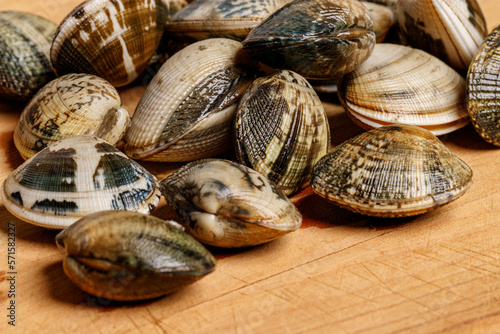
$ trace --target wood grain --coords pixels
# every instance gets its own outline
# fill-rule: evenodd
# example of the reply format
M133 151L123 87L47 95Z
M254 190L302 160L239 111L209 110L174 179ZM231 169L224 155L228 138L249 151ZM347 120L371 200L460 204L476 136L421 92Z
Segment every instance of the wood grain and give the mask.
M463 197L452 203L427 214L407 219L374 219L345 211L326 202L307 189L295 196L294 201L304 215L304 224L301 229L276 241L257 247L240 250L211 249L219 259L217 271L192 285L163 298L141 303L118 303L87 295L70 282L63 273L60 257L54 243L55 232L32 226L16 219L0 203L0 332L13 331L6 318L8 305L7 232L9 222L16 225L16 330L20 332L88 332L152 333L205 332L256 333L313 332L338 333L500 333L500 159L500 150L482 141L470 125L440 139L471 167L475 174L474 185ZM24 104L0 102L0 180L5 179L22 161L13 144L12 133ZM36 13L58 23L80 0L50 0L42 2L30 0L0 1L0 10L21 10ZM362 131L345 116L333 97L323 96L330 120L333 144L337 144ZM490 30L500 24L500 3L496 0L479 0ZM133 110L145 88L140 85L119 90L127 108ZM180 165L147 162L146 167L161 178ZM172 216L167 207L161 207L153 213L163 219Z

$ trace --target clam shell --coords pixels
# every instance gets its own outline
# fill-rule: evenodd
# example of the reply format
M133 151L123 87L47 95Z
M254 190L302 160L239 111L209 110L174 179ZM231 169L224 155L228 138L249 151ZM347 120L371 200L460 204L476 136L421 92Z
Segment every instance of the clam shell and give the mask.
M330 145L330 136L329 125L325 111L320 99L305 78L289 70L283 70L270 76L256 79L241 98L235 117L235 126L236 150L238 161L262 174L277 185L285 194L289 195L309 185L310 173L314 165L321 157L327 153Z
M500 25L489 34L471 63L467 77L467 109L475 129L484 140L495 145L500 146Z
M473 174L469 167L427 130L414 126L398 124L386 126L363 133L337 146L317 163L312 172L311 186L315 193L344 208L362 214L381 217L400 217L416 215L426 212L448 203L463 195L472 186Z
M122 106L119 94L111 84L103 79L92 75L84 74L68 74L52 81L42 88L24 109L21 115L14 133L14 142L23 159L27 159L44 148L57 141L70 136L85 135L97 136L115 146L124 136L130 122L129 112Z
M396 17L394 12L388 7L383 5L365 1L361 1L362 4L367 7L368 10L373 22L373 30L376 36L376 43L382 43L392 27L396 24Z
M375 35L371 18L366 7L358 1L340 0L295 0L279 9L254 28L242 43L244 48L255 59L273 68L286 69L292 70L309 79L328 79L340 76L358 67L370 54L375 43Z
M33 14L16 11L2 11L0 17L0 97L10 99L26 101L30 99L41 87L51 80L54 76L51 66L49 55L50 47L57 25L39 16Z
M125 153L134 159L156 161L187 161L214 156L232 148L232 120L240 95L253 79L253 75L244 67L247 60L241 57L241 43L230 39L215 38L202 41L189 45L167 60L145 91L133 115L130 128L126 135Z
M184 225L188 232L203 243L221 247L242 247L255 245L267 242L299 228L302 221L300 213L285 195L275 185L262 175L249 168L231 161L216 159L204 159L189 163L176 171L160 182L161 190L166 199L168 204L174 208L184 221Z
M125 85L135 80L145 68L156 50L163 32L167 12L163 0L88 0L76 7L60 24L55 35L50 52L50 58L54 69L58 76L71 73L87 73L96 75L105 79L116 87Z
M368 129L394 123L401 123L422 126L436 135L446 134L465 126L469 120L465 105L465 81L457 72L437 58L421 50L394 44L377 44L370 58L356 70L344 76L338 86L338 95L343 105L352 119L363 128Z
M449 65L460 70L466 70L487 34L486 24L480 7L476 0L406 0L398 2L397 14L399 25L407 43L416 48L424 50L441 59Z
M67 138L55 143L39 152L26 161L9 175L2 185L1 194L5 207L15 216L32 224L48 228L63 229L82 217L94 212L106 210L123 210L150 213L159 204L160 194L156 178L140 165L126 156L113 146L98 138L87 136L76 136Z
M57 235L56 243L64 258L63 267L66 274L78 287L90 294L104 298L123 301L151 299L170 293L203 277L215 269L216 260L204 247L185 232L181 226L172 221L165 221L149 215L134 212L118 211L104 211L89 215L79 220Z

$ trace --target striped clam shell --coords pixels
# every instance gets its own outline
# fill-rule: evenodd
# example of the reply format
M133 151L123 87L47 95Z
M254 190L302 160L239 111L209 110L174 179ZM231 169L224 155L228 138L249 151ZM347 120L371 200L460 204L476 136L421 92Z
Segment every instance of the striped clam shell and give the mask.
M115 146L123 137L130 122L129 112L122 106L120 97L116 89L108 82L101 78L87 74L68 74L52 81L42 88L24 109L21 115L14 133L14 142L23 159L27 159L44 148L57 141L70 136L85 135L97 136Z
M256 79L241 98L235 117L235 126L236 150L238 161L262 174L277 185L285 194L289 195L307 186L309 182L311 169L318 160L327 153L330 145L330 136L329 125L324 108L318 96L305 78L289 70L283 70L270 76Z
M240 94L250 83L254 76L244 68L246 60L242 57L241 43L230 39L215 38L197 42L186 47L167 60L145 91L133 115L130 128L126 135L125 153L134 159L156 161L187 161L214 156L232 148L232 120Z
M478 52L471 62L467 77L467 109L475 129L484 140L497 146L500 146L500 26L498 26L488 35Z
M29 223L47 228L62 229L84 216L94 212L106 210L123 210L150 213L159 204L160 194L156 178L140 165L127 157L113 146L100 139L89 136L77 136L67 138L55 143L39 152L12 172L2 185L1 195L5 206L12 214Z
M487 34L487 27L480 7L476 0L406 0L398 2L397 15L401 31L407 43L416 48L424 50L436 56L452 67L461 70L466 70Z
M301 214L285 195L271 182L264 176L249 168L231 161L219 159L202 159L190 163L182 167L160 182L161 191L170 206L174 208L183 220L186 231L203 243L221 247L242 247L260 244L267 242L299 228L302 222Z
M343 77L338 87L338 94L341 102L351 118L359 125L365 129L369 129L393 123L401 123L417 125L427 129L436 135L442 135L458 129L468 124L469 119L465 106L465 80L453 69L437 58L421 50L394 44L377 44L370 58L357 69Z
M54 69L58 76L70 73L87 73L96 75L105 79L116 87L122 86L134 81L145 68L156 50L163 32L163 26L167 13L164 2L160 0L87 0L72 10L60 24L55 35L50 52L50 58Z
M50 47L57 25L39 16L33 14L16 11L2 11L0 17L0 98L28 101L39 89L54 77L50 62L49 53Z

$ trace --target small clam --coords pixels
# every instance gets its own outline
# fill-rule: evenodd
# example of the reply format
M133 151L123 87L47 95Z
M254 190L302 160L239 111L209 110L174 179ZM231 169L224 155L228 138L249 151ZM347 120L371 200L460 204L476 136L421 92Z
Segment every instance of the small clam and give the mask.
M271 182L262 175L249 168L231 161L216 159L205 159L192 162L182 167L160 182L161 191L167 201L184 220L187 231L200 241L207 244L222 247L242 247L262 244L299 228L303 219L299 212L286 196Z
M367 7L368 10L373 22L373 30L376 36L376 43L382 43L389 32L396 22L396 18L395 14L389 7L382 5L370 2L365 1L361 1L362 4Z
M489 34L471 63L467 77L467 89L468 111L474 126L476 130L484 140L495 145L500 146L500 25Z
M471 169L427 130L414 126L398 124L386 126L363 133L337 146L317 163L312 172L311 187L317 194L342 207L361 214L382 217L401 217L421 214L453 201L464 194L472 186L473 175Z
M33 14L15 11L5 11L0 13L0 98L19 100L27 101L44 85L54 77L50 62L49 53L52 38L56 30L57 25L39 16Z
M401 123L417 125L427 129L436 135L442 135L458 129L468 124L469 120L465 105L465 80L453 69L437 58L421 50L394 44L377 44L373 53L359 68L343 77L338 87L338 94L341 102L352 119L363 128L368 129L394 123Z
M367 8L356 0L295 0L279 9L254 28L243 42L243 47L255 59L273 68L286 69L292 70L309 79L328 79L340 76L358 67L371 54L375 41L375 35L371 18Z
M63 266L65 273L78 287L86 292L99 297L122 301L141 300L159 297L179 289L198 280L215 269L216 260L202 245L185 232L181 226L172 221L165 221L149 215L139 213L122 211L106 211L91 214L77 221L56 236L56 243L64 257Z
M262 174L277 185L285 194L289 195L309 185L310 173L314 165L321 157L327 153L330 145L330 136L329 125L323 105L312 87L305 78L289 70L283 70L270 76L256 79L243 95L239 103L235 118L236 150L238 161Z
M108 82L96 76L85 74L69 74L56 79L44 86L25 108L22 113L14 133L14 142L23 159L28 159L42 149L59 140L70 136L85 135L97 136L115 146L123 137L130 122L129 112L122 106L120 96L114 87Z
M97 211L110 210L123 210L149 213L158 205L160 197L160 192L156 178L140 165L129 158L113 146L98 138L87 136L76 136L67 138L57 142L37 153L12 172L2 185L1 194L5 207L15 216L32 224L48 228L62 229L84 216Z

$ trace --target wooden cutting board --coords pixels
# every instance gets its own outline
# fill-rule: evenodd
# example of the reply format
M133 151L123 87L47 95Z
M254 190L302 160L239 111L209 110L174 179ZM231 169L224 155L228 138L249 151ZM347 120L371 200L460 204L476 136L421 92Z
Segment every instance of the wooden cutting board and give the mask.
M141 303L118 303L94 297L80 291L63 273L60 256L53 242L56 232L29 225L15 218L0 203L0 332L59 333L97 332L150 333L204 332L259 333L278 332L373 333L403 332L500 333L500 149L485 143L469 125L459 131L442 137L443 142L472 168L475 174L474 185L464 196L452 203L427 214L407 219L375 219L348 212L326 202L307 189L293 198L305 218L301 229L278 240L253 248L227 251L212 249L219 261L217 270L191 286L160 299ZM0 181L23 162L13 144L12 135L23 104L2 102L0 106ZM0 1L0 10L22 10L39 14L58 23L81 0L50 0L41 2L32 0ZM323 96L331 125L332 140L335 145L361 132L343 113L334 96ZM500 2L496 0L479 0L490 30L500 24ZM144 89L142 85L120 89L124 104L133 111ZM11 275L7 262L8 232L15 225L15 274ZM147 163L143 164L161 179L179 164ZM9 304L15 302L15 328L8 325ZM163 205L152 214L168 219L172 214ZM15 299L9 296L11 276L15 277Z

